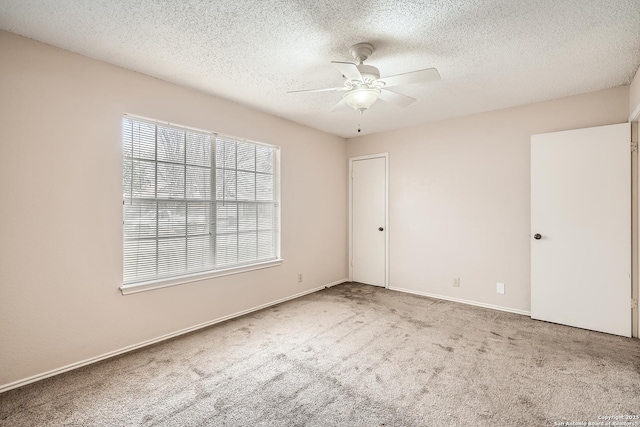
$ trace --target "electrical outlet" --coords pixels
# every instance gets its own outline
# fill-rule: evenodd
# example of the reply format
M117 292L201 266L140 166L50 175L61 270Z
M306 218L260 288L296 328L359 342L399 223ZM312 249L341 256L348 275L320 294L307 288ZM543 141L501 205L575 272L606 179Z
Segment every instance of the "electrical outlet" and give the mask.
M303 282L303 275L304 274L300 273L298 275L298 281L299 283Z
M498 282L497 284L496 282L496 292L499 294L505 294L505 284L503 283Z
M460 287L460 278L458 277L456 278L454 278L453 285L453 287Z

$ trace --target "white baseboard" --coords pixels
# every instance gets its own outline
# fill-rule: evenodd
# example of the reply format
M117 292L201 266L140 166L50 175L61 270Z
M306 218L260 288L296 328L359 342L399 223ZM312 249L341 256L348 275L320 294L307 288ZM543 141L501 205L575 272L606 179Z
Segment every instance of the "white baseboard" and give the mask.
M329 288L340 284L345 283L350 281L350 279L346 278L342 279L325 285L325 288Z
M75 369L147 346L194 331L259 310L331 287L349 281L345 278L325 285L308 290L283 298L248 309L187 328L149 340L77 362L55 369L23 379L6 384L0 386L0 393L35 382L50 377Z
M389 287L388 289L402 292L424 296L433 298L455 302L497 310L507 312L523 315L530 316L530 311L521 310L517 309L489 304L473 301L452 297L436 294L413 290L403 288L393 287Z

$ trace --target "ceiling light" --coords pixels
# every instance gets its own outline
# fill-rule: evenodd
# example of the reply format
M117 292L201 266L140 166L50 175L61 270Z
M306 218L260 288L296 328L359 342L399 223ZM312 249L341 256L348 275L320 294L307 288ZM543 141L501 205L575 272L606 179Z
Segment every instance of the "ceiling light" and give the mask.
M381 90L370 88L364 87L360 87L351 90L343 95L344 101L353 109L362 113L373 105L376 101Z

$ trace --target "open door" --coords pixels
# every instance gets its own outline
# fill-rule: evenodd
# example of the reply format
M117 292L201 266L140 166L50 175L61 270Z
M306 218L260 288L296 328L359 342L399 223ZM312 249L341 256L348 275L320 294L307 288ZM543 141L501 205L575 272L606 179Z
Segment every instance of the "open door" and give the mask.
M631 336L631 134L629 123L537 135L531 137L531 318L625 336Z

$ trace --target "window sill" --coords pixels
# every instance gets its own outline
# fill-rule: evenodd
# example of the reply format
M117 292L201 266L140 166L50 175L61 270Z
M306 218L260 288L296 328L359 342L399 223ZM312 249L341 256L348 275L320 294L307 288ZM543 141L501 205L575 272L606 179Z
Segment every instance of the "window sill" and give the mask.
M274 260L260 263L226 269L212 271L190 275L181 276L167 279L163 279L132 284L127 284L120 286L121 293L125 295L153 290L173 286L225 276L278 266L282 264L283 259L276 259Z

